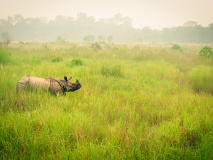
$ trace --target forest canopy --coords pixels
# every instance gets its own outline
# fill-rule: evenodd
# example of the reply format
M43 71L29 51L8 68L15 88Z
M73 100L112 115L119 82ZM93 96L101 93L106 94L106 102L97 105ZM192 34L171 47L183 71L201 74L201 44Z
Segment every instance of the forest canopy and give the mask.
M84 13L79 13L76 18L63 16L56 16L54 20L47 20L47 18L41 17L32 18L28 17L26 18L19 14L18 14L13 17L9 17L6 19L0 19L0 41L4 41L9 39L13 41L55 41L57 37L61 37L67 41L76 42L87 42L100 41L120 43L135 42L166 42L189 43L213 43L213 23L208 26L209 27L204 27L193 21L189 21L185 23L181 26L169 28L164 28L160 30L154 29L149 28L151 27L137 28L132 27L132 21L129 17L125 17L120 14L116 14L113 18L108 18L96 20L93 16L88 16Z

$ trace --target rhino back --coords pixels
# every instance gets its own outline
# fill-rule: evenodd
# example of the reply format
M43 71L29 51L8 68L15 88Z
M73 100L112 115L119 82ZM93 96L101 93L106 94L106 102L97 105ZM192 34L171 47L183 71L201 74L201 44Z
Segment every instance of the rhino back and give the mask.
M44 89L48 90L50 86L50 79L46 78L40 78L33 76L29 76L29 86L34 89Z

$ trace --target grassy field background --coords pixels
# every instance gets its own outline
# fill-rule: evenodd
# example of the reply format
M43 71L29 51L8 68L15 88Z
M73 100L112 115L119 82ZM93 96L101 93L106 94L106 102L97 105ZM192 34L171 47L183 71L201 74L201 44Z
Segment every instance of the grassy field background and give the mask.
M0 136L0 159L208 159L213 159L213 57L199 57L199 52L204 45L187 45L181 44L179 49L172 48L173 44L148 44L144 43L136 44L111 45L107 44L101 46L86 44L69 43L65 44L31 42L11 44L5 47L0 47ZM16 83L25 75L32 75L44 78L53 77L63 79L64 76L73 77L71 81L78 79L82 86L81 90L57 97L46 92L26 92L16 95Z

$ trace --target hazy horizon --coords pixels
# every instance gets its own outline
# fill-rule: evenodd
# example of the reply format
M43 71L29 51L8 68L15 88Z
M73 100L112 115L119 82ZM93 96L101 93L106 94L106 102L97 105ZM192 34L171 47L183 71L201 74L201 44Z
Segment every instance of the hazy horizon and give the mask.
M213 0L195 0L197 1L189 0L188 1L182 0L161 0L160 4L159 1L155 0L150 1L146 0L132 0L131 2L127 0L117 0L116 2L111 0L106 1L90 0L91 1L81 0L77 1L71 0L30 0L18 0L20 1L12 0L8 0L1 3L0 10L0 19L6 19L10 16L14 16L19 13L25 17L44 17L48 19L48 20L53 19L58 15L69 17L77 17L77 14L81 12L93 17L97 20L101 18L111 18L115 15L119 13L123 16L131 18L133 27L138 28L142 28L146 26L150 26L151 28L160 29L167 27L172 27L184 25L183 24L188 21L194 21L203 26L208 26L208 24L213 23L213 10L211 9L213 5Z

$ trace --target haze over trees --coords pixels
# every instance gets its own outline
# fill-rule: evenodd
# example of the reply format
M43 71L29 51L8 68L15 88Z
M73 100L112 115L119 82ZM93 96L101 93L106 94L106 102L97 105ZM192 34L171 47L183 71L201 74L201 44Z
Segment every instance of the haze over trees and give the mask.
M162 30L152 29L149 27L145 27L140 29L132 27L132 21L129 17L125 17L120 14L115 15L113 18L108 18L96 20L93 16L88 16L84 13L78 13L77 18L61 16L56 16L54 20L48 20L42 17L36 18L24 17L18 14L13 17L9 17L6 19L0 19L0 41L4 41L10 39L13 41L55 41L57 37L61 37L67 41L78 42L89 42L100 41L120 43L131 42L166 42L189 43L213 43L213 23L208 26L209 27L204 27L193 21L189 21L181 26L170 28L163 28Z

